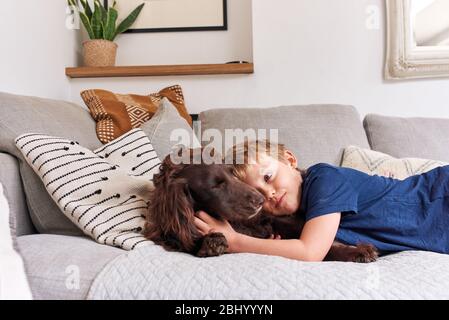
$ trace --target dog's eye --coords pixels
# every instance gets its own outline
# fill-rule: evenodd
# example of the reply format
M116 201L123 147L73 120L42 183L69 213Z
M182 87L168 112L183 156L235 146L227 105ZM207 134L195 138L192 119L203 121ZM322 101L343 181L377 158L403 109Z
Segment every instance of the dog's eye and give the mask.
M220 180L216 181L216 183L213 188L221 188L224 184L225 181L223 180Z

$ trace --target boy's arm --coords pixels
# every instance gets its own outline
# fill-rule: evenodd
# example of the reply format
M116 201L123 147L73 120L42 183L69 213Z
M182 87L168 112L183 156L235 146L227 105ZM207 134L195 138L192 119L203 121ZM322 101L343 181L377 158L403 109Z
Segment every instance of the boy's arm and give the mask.
M220 221L213 218L203 211L199 211L195 220L195 224L200 232L205 235L211 232L218 232L223 234L226 238L229 246L227 252L243 252L282 256L283 257L305 261L322 261L328 252L335 238L338 229L341 213L336 213L328 214L311 219L305 224L299 239L283 240L255 238L237 233L227 221Z
M338 229L341 213L331 213L310 220L305 224L301 234L300 239L282 240L263 239L255 238L245 235L237 233L232 234L228 240L230 252L246 252L280 256L303 261L322 261L328 252L335 238Z

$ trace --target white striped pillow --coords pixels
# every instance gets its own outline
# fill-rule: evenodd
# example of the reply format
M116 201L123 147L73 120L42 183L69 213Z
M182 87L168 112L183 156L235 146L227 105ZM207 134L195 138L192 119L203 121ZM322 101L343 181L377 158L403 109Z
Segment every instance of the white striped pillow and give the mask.
M77 142L58 137L39 134L24 134L16 139L16 145L23 154L28 163L41 179L50 195L64 214L86 234L100 243L131 250L138 246L153 243L144 238L141 233L143 229L148 205L148 194L153 189L152 176L159 171L160 161L149 139L141 129L134 129L96 150L92 151L80 146Z

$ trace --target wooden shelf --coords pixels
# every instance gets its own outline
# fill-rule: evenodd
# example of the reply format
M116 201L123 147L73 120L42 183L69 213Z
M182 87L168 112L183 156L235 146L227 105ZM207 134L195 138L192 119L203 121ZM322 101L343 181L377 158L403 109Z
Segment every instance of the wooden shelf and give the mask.
M141 66L126 66L104 67L74 67L66 68L66 76L73 78L84 78L107 77L125 77L148 76L165 76L188 75L203 75L226 74L250 74L254 73L254 63L232 63L230 64L203 64L181 65L163 65Z

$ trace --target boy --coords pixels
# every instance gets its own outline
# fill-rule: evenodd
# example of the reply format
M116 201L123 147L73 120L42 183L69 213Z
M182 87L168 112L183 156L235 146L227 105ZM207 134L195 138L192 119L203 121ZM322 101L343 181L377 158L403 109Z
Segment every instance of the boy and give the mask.
M401 180L370 175L348 168L341 168L325 164L318 164L310 167L304 175L297 168L297 157L282 145L273 145L265 141L247 142L233 147L233 155L243 155L244 164L234 164L234 173L237 177L255 188L265 196L264 212L274 215L289 215L297 213L305 215L306 222L299 239L283 240L254 238L235 232L227 222L213 219L204 212L199 212L195 224L203 235L212 231L224 233L229 245L228 252L246 252L273 255L305 261L322 261L326 255L335 239L346 244L355 245L361 242L370 243L382 251L423 250L445 253L449 253L449 166L434 169L426 173Z

